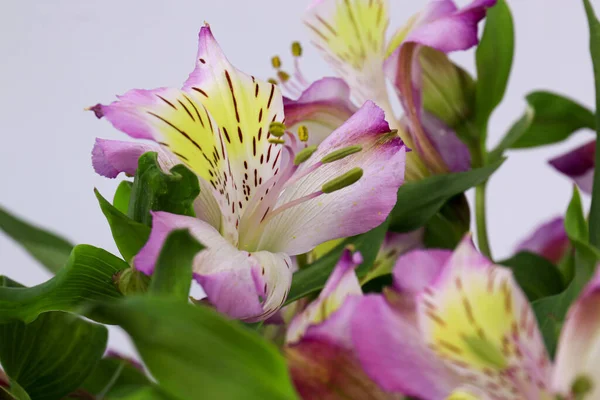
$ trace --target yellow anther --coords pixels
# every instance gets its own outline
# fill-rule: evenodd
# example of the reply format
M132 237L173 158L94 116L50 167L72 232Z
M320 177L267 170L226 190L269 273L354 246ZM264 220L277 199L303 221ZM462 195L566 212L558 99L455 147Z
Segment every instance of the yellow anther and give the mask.
M285 134L286 128L285 124L275 121L270 123L269 130L272 136L281 137Z
M278 83L278 81L277 80L273 78L269 78L268 81L270 83L274 85L277 85Z
M308 129L305 125L300 125L298 128L297 132L299 140L303 142L309 141L308 140L309 136Z
M284 144L285 142L285 140L277 138L269 138L268 141L269 143L276 144Z
M273 68L278 69L281 67L281 58L280 60L279 56L273 56L271 59L271 63L273 67Z
M287 82L290 78L290 75L284 71L280 70L277 73L277 75L280 81L283 83Z
M293 41L291 49L292 49L292 53L294 57L300 57L302 54L302 47L299 41Z

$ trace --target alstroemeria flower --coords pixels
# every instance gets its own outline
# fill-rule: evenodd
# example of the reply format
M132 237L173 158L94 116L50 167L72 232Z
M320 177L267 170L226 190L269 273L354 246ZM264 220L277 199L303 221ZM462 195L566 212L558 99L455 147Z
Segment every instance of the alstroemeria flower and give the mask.
M591 194L593 185L593 178L595 167L595 161L596 141L592 141L577 148L563 155L548 161L555 169L571 178L585 193Z
M413 299L400 308L380 295L365 296L355 308L356 317L352 321L352 338L357 353L366 372L387 391L406 394L426 400L450 398L487 399L502 399L509 398L530 400L553 399L555 394L570 395L576 380L589 382L596 391L600 382L598 348L600 341L600 319L597 310L600 299L600 274L595 278L572 307L562 332L554 369L548 355L532 309L509 269L494 264L477 252L468 236L454 252L442 250L416 250L402 257L397 263L394 276L397 295ZM413 304L408 313L406 304ZM368 336L378 338L369 341Z
M292 132L279 132L284 137L276 138L271 123L285 121L281 94L276 86L242 73L228 62L214 38L209 27L200 30L196 67L181 89L132 90L110 105L96 105L93 110L131 137L150 140L159 144L159 162L165 166L182 162L198 175L202 191L195 204L196 218L160 212L153 213L152 231L148 242L134 259L134 267L150 275L165 239L173 229L186 228L207 247L194 260L194 276L217 309L233 317L251 321L268 318L284 303L292 277L290 256L306 253L322 242L365 232L382 223L395 203L397 191L403 180L405 150L401 139L391 133L382 110L369 101L316 148L306 149ZM139 153L149 150L147 146L105 141L98 142L94 154L94 164L98 172L114 177L120 170L131 170Z
M517 245L515 252L528 251L539 255L556 264L560 262L568 251L570 247L570 242L565 230L563 217L558 217L541 225L527 238Z
M354 314L354 306L363 294L354 270L362 261L360 254L346 249L319 296L291 321L289 326L284 349L291 375L297 390L303 399L354 399L358 400L373 399L390 399L396 398L384 392L365 374L354 352L350 337L350 320Z
M412 79L420 71L412 65L422 45L445 52L465 49L477 44L477 22L484 17L486 8L494 4L495 0L477 0L462 10L458 10L451 0L434 1L418 16L411 19L409 25L387 45L385 35L389 21L387 0L314 0L304 19L313 43L347 84L351 91L351 96L357 105L370 98L385 110L387 119L393 128L403 131L404 126L395 118L386 86L386 72L395 83L405 82L405 77L409 77L411 91L399 90L401 101L407 113L410 133L400 132L407 145L417 151L408 155L407 179L416 179L427 175L430 171L436 173L454 170L464 170L470 160L465 146L450 129L443 127L443 135L422 127L420 107L420 86L414 88ZM442 154L447 153L467 156L467 162L449 164ZM304 77L294 87L303 86ZM284 74L283 84L288 80L289 74ZM448 135L453 136L455 140L447 140ZM295 76L299 75L296 68ZM410 68L405 68L408 62ZM425 166L419 157L425 161Z

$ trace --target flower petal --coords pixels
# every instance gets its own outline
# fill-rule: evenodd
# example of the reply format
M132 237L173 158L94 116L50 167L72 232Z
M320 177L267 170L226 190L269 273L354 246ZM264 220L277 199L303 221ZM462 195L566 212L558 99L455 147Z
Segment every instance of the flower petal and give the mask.
M446 263L452 255L451 250L445 250L429 249L427 250L414 250L400 257L397 261L393 270L394 288L400 292L415 295L420 294L425 288L433 283Z
M414 325L393 310L381 295L367 295L361 299L355 310L355 317L352 321L351 332L357 355L366 373L386 391L400 393L426 399L441 399L448 395L460 382L459 378L438 359L422 340L418 327Z
M296 131L301 124L308 128L309 136L305 146L318 145L336 129L344 123L357 110L350 100L350 88L342 79L327 77L314 82L305 90L297 100L284 98L284 107L286 119L286 124L292 132Z
M569 247L570 242L567 236L564 225L564 218L558 217L540 226L526 239L517 246L515 252L528 251L544 257L550 261L556 264L562 259Z
M558 345L553 376L553 388L560 393L567 395L575 381L579 378L588 379L591 383L592 388L590 392L586 392L585 398L595 399L600 396L600 294L600 269L584 290L576 302L572 305L562 330Z
M345 250L342 256L317 299L310 303L307 308L300 313L296 315L290 324L286 336L286 342L290 343L297 342L304 334L310 325L317 325L329 318L329 316L340 308L348 296L362 294L361 287L354 271L358 264L362 263L362 258L359 253L352 255L351 250Z
M469 150L465 143L460 140L454 131L447 126L439 119L430 113L423 111L421 118L421 123L425 134L442 158L445 164L451 172L461 172L468 171L471 167L471 158Z
M194 277L202 286L210 302L220 311L232 317L250 321L266 319L278 310L284 302L291 283L291 261L288 256L282 253L257 252L251 253L240 251L223 238L217 230L207 223L196 218L162 212L154 212L152 230L149 240L134 260L134 266L146 274L152 273L164 241L170 232L176 229L187 228L206 248L195 257L194 264Z
M305 15L304 22L309 29L312 41L336 71L351 87L353 96L359 105L370 99L376 100L387 97L384 77L381 72L384 59L385 34L389 21L387 0L317 0L311 6Z
M364 172L362 178L348 187L310 199L287 209L267 221L260 243L260 247L274 251L284 251L291 255L301 254L309 251L319 244L336 238L353 236L367 231L379 225L384 221L396 202L397 191L403 180L404 173L405 147L398 136L389 133L389 128L384 119L383 111L371 102L367 102L362 108L323 142L309 160L300 165L292 179L296 176L302 177L286 188L278 201L277 207L316 193L320 193L324 184L356 167L362 168ZM362 150L337 161L320 165L320 160L330 152L355 145L361 146Z
M591 194L592 190L595 165L595 152L596 142L593 141L579 147L572 151L549 161L552 166L560 172L570 177L586 193Z
M465 381L485 390L493 397L499 398L512 392L520 393L526 398L539 398L540 394L547 390L549 385L550 363L534 314L525 296L514 280L509 269L495 266L475 250L468 235L444 265L435 281L423 291L418 301L418 313L421 332L428 345L448 367L464 377L470 377Z

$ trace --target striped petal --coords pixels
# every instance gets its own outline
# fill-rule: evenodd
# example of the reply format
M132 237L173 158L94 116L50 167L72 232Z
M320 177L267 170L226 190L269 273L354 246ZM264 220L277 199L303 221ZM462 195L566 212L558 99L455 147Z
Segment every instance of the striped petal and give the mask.
M556 391L564 395L568 395L576 381L589 383L591 388L582 398L596 399L600 397L600 276L600 270L589 283L576 302L572 305L562 330L558 345L553 376L553 386ZM579 398L577 395L571 398Z
M426 287L418 300L417 306L421 333L428 345L446 365L453 370L467 383L483 389L493 397L510 397L511 393L518 393L525 398L540 398L547 393L550 375L550 362L533 313L527 300L508 269L495 266L475 250L468 236L446 262L432 284Z
M286 119L286 124L291 131L295 132L301 124L308 128L309 136L305 146L318 145L328 136L354 114L356 108L350 100L350 87L340 78L324 78L312 83L301 95L297 100L284 98L284 107Z
M384 60L385 33L389 22L387 0L317 0L311 5L303 21L308 28L313 43L322 53L324 57L336 71L351 87L353 96L358 104L370 99L379 100L387 97L385 85L385 79L381 72Z
M559 263L570 247L570 242L566 233L564 225L564 218L558 217L548 222L541 225L527 238L516 247L516 252L527 251L537 254L544 257L555 264Z
M572 151L548 161L555 169L571 178L585 193L592 194L593 178L595 167L595 158L596 142L593 141L579 147Z

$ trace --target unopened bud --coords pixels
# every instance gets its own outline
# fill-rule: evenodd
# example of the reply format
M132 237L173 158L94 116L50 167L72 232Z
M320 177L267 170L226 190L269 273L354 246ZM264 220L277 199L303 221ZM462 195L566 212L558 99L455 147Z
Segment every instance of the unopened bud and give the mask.
M296 57L300 57L302 54L302 47L299 41L294 41L291 48L293 56Z
M147 291L150 281L150 277L132 267L121 271L120 271L113 276L113 281L121 293L126 296L135 294L144 293Z
M342 159L350 155L361 151L363 146L357 145L351 146L336 150L322 158L321 162L325 164Z
M356 167L347 172L339 177L335 178L328 182L323 185L321 191L324 193L331 193L339 190L349 186L353 184L359 180L363 175L363 168Z
M298 165L302 163L311 157L313 153L317 150L317 146L313 145L306 148L297 153L294 159L294 165Z
M285 133L286 129L286 127L283 123L276 121L275 121L270 124L269 128L269 132L274 136L278 137L282 137Z
M308 128L304 125L300 125L298 128L297 132L299 140L303 142L304 142L308 141L309 135Z
M279 57L280 56L273 56L271 59L271 63L273 67L273 68L278 69L281 67L281 61Z

